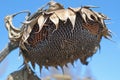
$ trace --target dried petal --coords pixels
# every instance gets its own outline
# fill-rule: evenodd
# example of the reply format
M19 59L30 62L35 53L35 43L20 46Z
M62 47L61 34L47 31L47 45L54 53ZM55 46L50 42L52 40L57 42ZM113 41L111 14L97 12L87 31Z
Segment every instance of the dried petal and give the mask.
M68 16L72 24L73 28L74 29L76 17L76 13L74 12L70 9L66 10L68 11Z
M86 14L87 18L93 21L98 20L97 16L91 9L87 9L83 7L82 9L81 7L81 10L82 14Z
M65 21L68 19L68 12L66 10L62 9L60 10L55 11L55 13L59 18L60 20Z
M93 8L99 8L99 7L91 5L86 5L88 6L83 6L83 7L88 9Z
M81 8L74 8L70 7L67 9L70 9L75 12L79 12Z
M24 43L28 38L29 36L31 31L32 31L33 28L36 23L37 19L33 19L29 24L25 24L28 26L25 27L27 27L24 32L23 39Z
M86 24L87 22L86 16L87 18L86 14L82 13L84 14L81 14L83 19L85 22Z
M105 15L101 13L95 12L97 16L105 20L109 20L111 18L109 18Z
M45 17L42 15L41 14L38 20L39 30L38 32L41 31L42 28L45 22Z
M54 14L50 16L50 20L55 24L56 28L57 29L58 29L59 19L56 15L57 14Z

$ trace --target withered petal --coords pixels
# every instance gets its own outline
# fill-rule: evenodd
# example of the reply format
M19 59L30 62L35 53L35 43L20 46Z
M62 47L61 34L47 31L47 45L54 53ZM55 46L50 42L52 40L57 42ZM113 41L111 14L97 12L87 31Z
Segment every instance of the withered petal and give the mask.
M71 7L67 8L75 12L79 12L81 8L80 7L78 8L74 8Z
M87 23L86 16L87 18L86 14L82 13L84 14L81 14L82 17L85 22L86 23Z
M41 29L42 29L45 22L45 17L42 15L40 15L40 17L38 19L39 31L41 31Z
M76 17L76 13L69 9L67 10L68 12L68 17L70 20L72 24L73 28L74 29Z
M59 22L59 18L55 15L57 14L54 14L50 16L50 20L55 24L56 28L57 30L58 28Z
M60 20L65 21L68 19L68 14L67 10L62 9L60 10L55 11L55 13L58 17Z
M95 12L90 9L87 9L83 7L82 9L81 7L81 10L82 14L86 14L87 18L90 20L95 21L96 20L97 21L98 20L97 15L94 13Z

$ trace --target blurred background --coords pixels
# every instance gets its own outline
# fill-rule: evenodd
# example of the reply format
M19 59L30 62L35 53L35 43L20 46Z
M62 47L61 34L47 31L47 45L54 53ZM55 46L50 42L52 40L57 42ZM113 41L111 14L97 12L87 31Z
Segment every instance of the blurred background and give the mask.
M64 5L65 8L70 7L80 7L86 5L92 5L100 7L101 8L94 8L95 11L103 13L108 16L112 20L106 21L106 23L108 27L112 32L112 36L113 36L111 40L107 40L103 38L100 44L101 44L101 50L98 50L96 54L91 58L89 60L89 65L87 66L81 64L79 60L75 61L73 66L70 64L68 64L68 68L64 67L65 74L70 75L67 77L71 77L74 80L78 80L83 79L86 77L90 78L91 76L92 80L120 80L120 57L120 26L119 28L120 22L120 18L119 16L120 12L119 5L120 1L118 0L76 0L54 0ZM0 51L6 46L9 41L8 37L8 33L5 27L4 22L4 17L7 15L15 13L20 11L27 10L31 11L33 13L39 8L48 2L50 1L48 0L34 0L36 1L30 0L19 0L21 1L13 0L0 0ZM22 56L19 56L19 49L16 49L8 55L2 63L0 63L0 80L6 80L7 77L10 73L20 69L20 67L22 64L23 60ZM36 68L35 73L41 77L42 79L49 78L52 76L56 77L55 73L56 74L62 74L62 71L59 67L57 71L55 68L49 67L49 70L43 68L41 74L39 72L38 66L36 66ZM13 24L18 27L20 27L22 21L23 23L25 15L26 14L23 14L16 16L14 20L13 19L14 23Z

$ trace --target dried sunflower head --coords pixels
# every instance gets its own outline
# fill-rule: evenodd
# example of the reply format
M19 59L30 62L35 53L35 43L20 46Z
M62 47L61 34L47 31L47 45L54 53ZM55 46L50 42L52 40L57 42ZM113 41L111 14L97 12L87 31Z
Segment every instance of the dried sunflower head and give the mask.
M73 63L75 60L80 59L83 64L88 64L88 62L86 61L88 57L90 57L96 52L100 45L100 42L103 36L106 38L107 38L111 37L110 32L107 28L104 22L104 20L108 19L106 16L100 13L94 11L89 8L91 8L90 6L86 6L78 8L72 8L70 7L66 9L60 4L55 2L50 2L46 5L48 6L47 10L46 8L42 8L40 9L35 13L27 18L27 19L22 26L22 28L17 32L16 27L15 29L11 22L11 24L8 24L12 26L7 27L8 30L10 35L9 36L11 41L18 41L20 49L25 61L25 63L31 62L33 67L35 66L35 62L36 63L42 68L42 66L48 67L51 66L55 67L60 66L62 67L68 63ZM17 37L13 37L16 36L17 34ZM19 32L19 36L18 34Z

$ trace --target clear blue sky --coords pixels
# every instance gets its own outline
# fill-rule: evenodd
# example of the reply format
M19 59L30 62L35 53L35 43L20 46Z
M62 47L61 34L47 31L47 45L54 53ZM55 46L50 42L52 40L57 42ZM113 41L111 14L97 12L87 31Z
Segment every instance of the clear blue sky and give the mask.
M79 7L85 5L94 5L100 7L100 8L93 9L96 11L101 12L107 15L112 20L106 21L108 27L113 33L113 39L112 37L113 42L105 39L103 38L101 42L101 51L99 51L94 55L90 61L89 65L87 67L82 65L78 62L75 62L75 68L71 67L70 68L71 73L72 71L72 76L78 75L84 76L85 69L88 68L89 68L91 73L87 73L87 75L93 75L96 80L120 80L120 41L120 26L119 28L120 22L120 5L120 1L118 0L79 0L56 0L56 1L61 3L62 4L67 8L68 7ZM0 0L0 50L5 47L6 43L9 42L7 31L4 25L4 18L6 15L15 13L19 11L25 10L29 10L33 13L34 12L40 7L49 1L50 0L18 0L20 1L14 0ZM14 71L20 69L18 68L22 63L22 57L18 58L19 49L16 50L10 53L10 55L1 63L0 64L0 80L5 80L8 74L9 74ZM20 26L20 21L21 23L24 19L24 16L26 15L22 15L15 18L14 22L15 26ZM42 71L43 75L49 75L50 71L44 70ZM46 74L43 72L47 72ZM36 73L38 72L37 70Z

